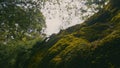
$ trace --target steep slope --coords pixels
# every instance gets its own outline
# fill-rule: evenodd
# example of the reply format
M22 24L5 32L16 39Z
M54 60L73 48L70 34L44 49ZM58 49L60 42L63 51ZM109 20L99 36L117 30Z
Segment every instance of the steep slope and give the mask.
M120 9L119 0L111 0L109 4L104 7L104 8L94 15L87 20L82 24L71 27L65 30L62 30L59 34L51 36L49 40L46 42L41 43L36 45L37 50L33 52L31 59L26 63L25 68L120 68L120 62L119 64L120 58L120 29ZM40 46L37 46L38 45Z

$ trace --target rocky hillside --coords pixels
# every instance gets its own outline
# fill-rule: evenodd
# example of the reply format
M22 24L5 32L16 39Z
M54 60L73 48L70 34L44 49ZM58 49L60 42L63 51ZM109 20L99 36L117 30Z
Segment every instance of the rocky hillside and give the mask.
M48 41L46 42L39 43L35 45L35 49L31 57L26 63L24 66L26 68L120 68L120 29L120 9L119 0L111 0L109 4L107 5L101 10L88 19L82 24L71 27L65 30L61 30L59 34L56 35L52 35Z

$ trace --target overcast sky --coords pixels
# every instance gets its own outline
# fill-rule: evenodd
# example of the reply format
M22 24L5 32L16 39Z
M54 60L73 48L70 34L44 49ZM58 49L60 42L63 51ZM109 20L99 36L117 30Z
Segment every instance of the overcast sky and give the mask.
M66 28L72 26L76 24L79 24L83 22L82 18L81 20L81 15L83 16L87 16L87 15L91 13L89 12L83 13L79 10L82 8L84 8L86 10L91 11L84 5L85 1L85 0L82 1L78 0L59 0L59 4L57 1L58 0L51 0L51 2L48 2L48 0L45 4L45 5L41 10L46 19L46 23L47 27L45 30L45 33L48 35L50 35L54 33L58 33L61 28L65 29Z

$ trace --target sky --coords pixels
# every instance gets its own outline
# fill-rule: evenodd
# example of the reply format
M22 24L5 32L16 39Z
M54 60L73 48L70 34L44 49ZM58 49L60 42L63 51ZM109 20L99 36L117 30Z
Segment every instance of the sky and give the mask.
M85 4L85 0L59 0L59 2L56 1L58 0L49 0L51 1L47 1L44 6L45 7L42 7L41 11L45 17L46 19L45 18L46 22L46 25L47 27L44 32L45 34L50 35L54 33L58 33L60 30L61 29L65 29L71 26L82 23L84 21L82 17L84 16L85 18L85 15L87 19L90 15L94 14L93 13L90 8L89 10L88 8ZM87 11L86 13L82 13L80 10L82 9L87 10Z

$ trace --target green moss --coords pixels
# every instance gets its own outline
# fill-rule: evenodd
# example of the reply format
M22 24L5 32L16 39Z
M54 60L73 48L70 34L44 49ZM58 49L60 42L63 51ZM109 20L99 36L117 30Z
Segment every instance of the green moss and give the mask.
M71 27L65 30L63 30L58 34L54 36L50 39L52 41L44 43L45 47L41 48L41 50L35 54L31 60L35 61L35 62L32 66L36 68L119 68L120 66L119 61L120 61L119 57L120 57L120 36L120 21L119 23L120 17L120 10L119 8L114 6L115 7L113 7L110 2L105 8L94 15L82 24ZM36 60L38 61L36 62L35 60ZM29 63L28 65L30 65ZM55 41L56 40L58 41ZM32 64L32 61L31 62Z

